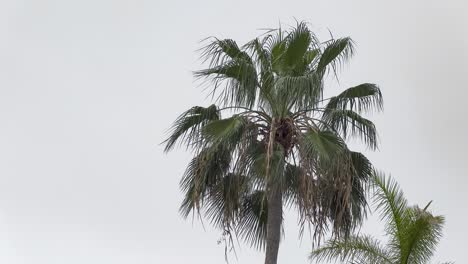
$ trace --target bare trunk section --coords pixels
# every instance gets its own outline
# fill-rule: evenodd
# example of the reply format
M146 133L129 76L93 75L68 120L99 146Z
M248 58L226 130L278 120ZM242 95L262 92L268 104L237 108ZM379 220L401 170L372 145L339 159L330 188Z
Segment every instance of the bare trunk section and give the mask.
M281 234L282 212L282 195L280 190L276 190L272 188L268 197L268 206L267 227L267 231L265 260L265 264L277 264L277 259L279 248L280 238Z

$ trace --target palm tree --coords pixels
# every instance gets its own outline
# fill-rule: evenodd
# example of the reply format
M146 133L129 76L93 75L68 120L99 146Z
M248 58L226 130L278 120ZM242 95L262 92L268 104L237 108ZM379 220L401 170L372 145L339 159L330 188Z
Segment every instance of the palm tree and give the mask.
M386 225L385 232L388 237L388 243L384 246L377 240L367 235L352 236L347 239L333 239L329 240L322 246L314 250L310 256L310 260L324 261L341 260L351 264L421 264L428 263L442 234L442 230L444 219L442 216L435 216L428 212L429 203L422 209L416 206L409 206L407 201L404 196L397 183L389 177L380 174L376 174L371 181L375 191L374 197L377 210L380 211L381 219L386 221Z
M177 118L166 141L165 151L169 151L180 142L195 153L181 180L181 188L185 195L180 210L185 217L195 212L206 217L215 226L220 228L232 240L232 236L240 237L253 247L266 250L265 264L276 264L282 228L284 206L295 206L299 212L301 230L308 226L313 226L313 240L317 241L330 226L336 238L348 234L362 219L365 213L364 185L372 173L372 165L363 154L349 150L345 142L348 137L355 137L362 140L373 150L378 146L375 125L360 114L382 108L382 97L379 88L375 84L365 83L352 87L333 97L324 99L322 95L325 78L329 72L336 74L338 67L353 55L353 42L349 37L320 42L303 22L288 30L272 30L240 47L232 40L211 38L201 54L209 63L209 68L195 72L196 76L208 82L212 88L210 94L215 101L213 105L206 107L194 106Z

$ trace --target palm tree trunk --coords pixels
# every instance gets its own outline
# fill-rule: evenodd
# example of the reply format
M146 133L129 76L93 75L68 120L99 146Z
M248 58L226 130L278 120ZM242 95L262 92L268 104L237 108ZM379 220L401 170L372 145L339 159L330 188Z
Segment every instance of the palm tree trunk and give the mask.
M272 189L270 194L268 198L268 205L267 228L266 247L265 264L277 264L277 259L279 248L280 238L281 234L282 212L282 195L280 190L276 190Z

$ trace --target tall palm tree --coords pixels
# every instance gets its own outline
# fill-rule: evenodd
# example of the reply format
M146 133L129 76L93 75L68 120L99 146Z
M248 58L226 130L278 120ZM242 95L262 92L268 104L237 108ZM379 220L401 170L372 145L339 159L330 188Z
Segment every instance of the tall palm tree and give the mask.
M176 120L165 143L165 150L169 151L179 142L194 151L194 157L189 164L181 181L181 188L185 195L180 210L185 217L194 212L202 214L227 235L240 237L253 247L266 250L265 264L276 264L281 234L284 206L295 206L299 212L301 230L308 226L313 226L313 240L318 240L331 225L335 237L346 235L360 222L365 213L364 185L372 173L372 166L366 157L360 153L349 150L344 140L350 137L360 138L372 149L377 148L377 137L374 123L360 115L366 111L382 109L382 97L379 88L375 84L365 83L352 87L333 97L324 99L322 95L325 77L330 73L336 73L339 66L353 55L353 42L349 37L320 42L303 22L288 30L272 30L240 47L233 40L212 38L201 54L210 63L207 69L198 71L194 74L209 83L215 104L207 107L196 106L183 113Z
M388 237L388 243L384 246L377 240L367 235L352 236L347 239L332 239L328 241L322 246L314 250L310 256L311 260L324 261L341 260L351 264L423 264L428 263L442 234L442 230L444 219L442 216L435 216L427 211L430 203L422 209L416 206L409 206L407 201L404 197L403 193L395 181L380 174L376 174L372 179L372 184L375 189L374 197L377 210L380 211L381 219L386 221L386 225L385 232Z

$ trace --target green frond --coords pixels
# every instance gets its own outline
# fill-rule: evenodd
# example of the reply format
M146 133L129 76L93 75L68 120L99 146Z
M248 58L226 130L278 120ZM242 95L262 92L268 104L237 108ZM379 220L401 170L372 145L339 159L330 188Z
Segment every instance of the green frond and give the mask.
M282 107L281 112L286 113L294 108L297 109L301 109L310 107L315 106L322 96L322 91L323 85L322 80L315 73L311 73L313 74L298 76L292 76L278 77L276 84L277 94L278 100L276 101L282 102Z
M329 240L322 246L312 251L308 259L318 262L326 261L327 262L334 262L338 260L343 261L348 261L349 263L362 264L393 264L392 257L388 251L381 246L379 242L368 236L356 237L354 236L347 239Z
M297 209L299 217L299 228L300 232L299 235L301 238L304 233L305 228L308 227L314 232L314 235L321 234L322 230L325 226L326 217L323 218L320 211L319 195L317 187L317 179L307 171L304 167L291 164L287 164L285 168L284 176L286 184L285 184L283 192L283 200L286 206Z
M207 219L209 219L213 225L225 230L233 230L238 219L241 210L244 197L246 195L250 192L249 178L244 176L232 173L228 173L215 184L209 187L209 189L204 200L205 215Z
M361 153L357 152L350 151L351 160L352 164L353 175L351 180L352 188L350 195L350 214L352 218L353 222L352 226L358 226L364 219L367 215L367 209L368 205L366 197L369 183L373 175L374 170L372 165L368 158Z
M403 241L401 249L401 258L404 263L427 263L431 258L442 235L442 230L444 222L444 218L441 216L434 216L428 212L417 207L410 207L408 210L408 217L410 218L403 234Z
M243 239L253 247L259 249L264 249L266 244L267 223L268 211L268 205L266 195L263 191L258 190L244 197L242 208L240 213L239 222L236 227L236 231L242 239Z
M346 149L346 145L342 138L333 132L325 130L310 129L301 136L300 143L301 148L303 148L305 153L311 154L311 156L317 157L322 160L326 161L330 161L334 157L342 152Z
M354 229L361 224L367 213L366 186L368 180L367 171L370 164L366 157L359 153L343 150L325 162L320 161L317 167L319 167L317 184L316 188L320 202L321 212L325 218L332 226L333 236L338 238L343 237L348 237Z
M304 64L304 57L310 46L312 41L312 34L305 23L301 22L290 32L286 38L286 49L282 58L282 70L288 72L293 72L296 67Z
M170 135L164 142L166 145L164 151L166 152L171 150L175 145L178 140L185 141L188 146L199 143L201 139L201 128L208 123L212 121L220 119L220 113L215 105L212 105L206 108L198 106L193 107L179 116L174 123L170 131Z
M270 171L269 180L273 182L278 186L284 186L285 182L284 177L284 168L286 164L284 157L284 150L280 144L275 144L274 149L270 158ZM266 149L260 149L259 152L255 153L255 158L252 165L252 176L263 180L266 185L266 172L268 156Z
M354 47L352 39L348 37L346 38L334 39L328 42L321 56L316 68L316 71L322 75L326 73L330 66L335 74L336 74L337 67L341 64L345 62L353 55L354 51Z
M255 101L258 84L256 68L254 64L250 60L240 59L233 59L235 60L230 60L206 69L195 72L195 77L200 78L205 78L211 81L213 85L212 94L213 96L217 95L218 100L226 106L237 106L252 107ZM218 88L222 89L219 93L217 92Z
M350 151L351 158L354 171L357 178L365 183L370 183L371 180L374 175L374 169L369 159L364 155L362 153Z
M307 65L313 64L313 62L319 58L320 52L320 50L318 49L311 49L313 50L309 50L305 53L304 60L304 64Z
M326 109L343 110L347 110L356 111L359 113L364 111L365 112L375 109L376 110L383 110L383 100L381 92L377 85L368 83L364 83L354 87L349 88L341 93L337 96L331 98L326 106Z
M274 83L275 79L273 74L271 62L271 55L269 51L265 47L265 40L261 41L257 38L250 42L245 45L246 49L251 50L253 54L253 57L257 63L257 65L260 69L260 79L259 84L260 88L259 99L264 107L268 101L271 105L273 103L272 98L272 91L274 87Z
M373 122L361 116L357 113L351 110L331 109L326 109L323 114L322 119L327 126L332 128L336 131L340 132L341 136L346 139L350 136L359 138L361 140L369 147L374 150L377 149L378 144L378 140L377 131L375 126Z
M386 224L386 231L391 237L390 246L395 249L401 249L403 239L405 222L406 222L405 215L408 203L398 185L392 178L388 177L381 173L375 172L371 182L374 190L374 198L377 211L380 211L381 220L385 220Z
M220 143L230 147L231 150L236 146L243 135L246 131L249 124L248 120L245 117L238 115L231 116L233 117L213 121L205 125L203 129L203 134L207 141L213 144L218 144Z
M304 178L304 173L303 169L299 166L287 163L285 167L284 177L285 179L285 187L286 187L283 191L284 199L286 204L293 205L299 205L300 194L301 188L306 188L306 186L300 185L305 183Z
M418 207L409 207L397 183L393 180L372 170L372 166L367 159L361 153L351 153L355 173L354 178L361 178L364 182L370 178L374 189L374 197L377 209L381 214L382 219L386 220L386 233L390 235L388 243L385 247L381 247L379 242L368 236L354 236L347 238L330 239L322 246L314 250L310 256L310 260L331 262L337 260L355 264L406 263L424 264L428 262L433 254L436 246L442 235L444 220L443 216L435 216L427 211L427 205L423 210ZM326 186L319 186L322 192L330 193ZM357 189L362 189L360 185Z
M283 39L281 34L278 34L278 35L274 37L270 44L271 62L273 72L280 76L283 71L283 60L284 54L287 48L287 44L285 40Z
M256 124L249 121L247 117L240 115L234 115L229 118L217 120L209 123L204 127L202 132L204 137L205 142L214 146L221 146L232 153L234 159L231 165L233 171L240 174L248 174L255 161L262 153L257 152L263 150L258 144L258 128Z
M205 61L210 59L210 66L216 66L224 63L229 60L239 60L237 59L249 61L251 59L246 52L240 49L235 41L231 39L219 39L212 37L214 38L208 38L209 44L205 46L202 50L201 56Z
M232 157L231 156L231 152L222 146L216 146L214 147L208 147L200 151L200 153L194 157L188 165L186 170L180 182L180 188L184 194L184 198L180 207L180 211L183 216L186 217L193 211L199 211L210 187L217 185L222 178L228 173Z

